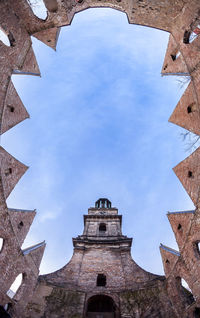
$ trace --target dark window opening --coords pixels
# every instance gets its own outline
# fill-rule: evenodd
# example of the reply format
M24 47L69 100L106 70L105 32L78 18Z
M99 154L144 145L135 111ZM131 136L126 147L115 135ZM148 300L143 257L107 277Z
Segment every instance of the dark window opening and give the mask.
M115 312L115 308L116 308L113 300L111 297L103 295L96 295L92 297L88 300L87 312L96 312L94 313L103 312Z
M25 224L21 221L18 225L18 229L20 229L21 231L21 229L24 225Z
M13 47L15 46L15 39L12 33L9 31L8 38L10 42L10 46Z
M168 259L166 260L166 264L169 264L170 263Z
M166 70L168 66L168 64L166 64L163 69Z
M174 62L176 59L176 55L172 55L171 53L171 57Z
M189 178L193 177L193 175L192 171L188 171L188 176Z
M184 32L183 41L184 44L189 44L189 40L191 32L187 30Z
M12 303L9 302L7 305L7 311L8 311L13 307Z
M200 308L196 307L194 311L194 318L199 318L200 316Z
M106 276L103 274L98 274L97 279L97 286L101 286L105 287L106 285Z
M11 174L12 172L12 168L9 168L5 170L5 176L7 176Z
M195 109L194 108L195 103L190 104L187 108L187 112L188 114L192 113Z
M106 224L104 223L100 223L99 228L99 232L106 232Z
M177 228L179 230L183 229L182 228L182 225L180 223Z
M13 106L9 105L6 106L9 108L10 112L14 112L15 108Z
M8 306L12 304L10 303L9 303L5 305L5 308L2 307L4 306L0 306L0 317L5 318L10 318L12 317L8 314L7 310L12 306Z
M185 44L189 44L191 43L199 36L200 32L200 25L198 25L191 31L186 30L184 33L183 39L183 43Z
M198 257L199 259L200 255L200 242L198 241L197 241L193 243L194 250L196 257Z
M180 55L180 51L179 51L175 54L171 54L171 57L173 61L177 60L177 59Z

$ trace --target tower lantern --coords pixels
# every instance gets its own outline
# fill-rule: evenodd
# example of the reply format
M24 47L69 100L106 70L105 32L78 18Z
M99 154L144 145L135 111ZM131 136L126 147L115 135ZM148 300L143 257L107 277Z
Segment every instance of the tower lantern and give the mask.
M112 204L111 201L106 198L102 198L98 199L95 203L95 207L98 208L111 208Z

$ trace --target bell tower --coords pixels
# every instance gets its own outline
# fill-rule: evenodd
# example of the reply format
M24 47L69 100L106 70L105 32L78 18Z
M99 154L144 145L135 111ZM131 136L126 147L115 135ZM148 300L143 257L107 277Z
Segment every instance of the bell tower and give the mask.
M82 234L73 239L74 250L72 258L64 267L53 273L40 276L33 300L29 306L31 313L28 317L35 318L40 318L44 317L53 318L57 317L70 318L119 318L142 317L149 317L178 318L168 298L168 286L165 277L153 274L146 271L136 264L131 255L131 251L132 239L122 234L122 215L118 215L118 208L112 207L112 203L106 198L100 198L95 202L94 207L89 208L87 213L84 217L84 228ZM179 297L176 293L177 307L181 307L183 302L189 304L188 300L189 298L188 293L186 297L182 290Z
M111 201L106 198L99 198L95 203L95 207L88 208L88 214L84 216L84 229L83 234L73 239L74 248L78 247L80 250L80 247L88 248L88 243L90 246L98 244L100 246L107 246L107 248L113 246L117 246L119 249L122 243L123 245L123 250L125 247L130 250L132 242L132 238L127 238L127 236L122 235L121 224L122 226L122 215L118 215L118 209L112 206Z

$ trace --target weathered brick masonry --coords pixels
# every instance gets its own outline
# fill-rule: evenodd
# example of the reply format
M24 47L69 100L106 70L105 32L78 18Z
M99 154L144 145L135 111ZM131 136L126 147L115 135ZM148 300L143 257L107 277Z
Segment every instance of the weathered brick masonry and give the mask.
M130 250L132 243L132 239L122 235L121 228L122 216L118 214L118 209L105 206L102 202L111 202L106 199L101 199L96 202L96 207L88 209L88 215L84 215L84 230L82 235L73 239L74 249L74 253L69 263L61 269L51 274L40 276L32 301L28 304L27 317L37 318L42 317L54 318L69 317L86 317L95 318L99 316L108 318L117 317L178 317L178 311L183 312L191 302L190 298L186 290L182 287L177 292L176 304L171 305L167 283L165 277L152 274L141 269L132 259ZM107 300L105 296L111 298L114 303L114 309L105 307Z
M200 14L200 0L56 0L44 0L48 11L47 20L42 20L35 16L27 0L0 0L0 27L7 35L10 45L6 45L0 41L0 133L2 134L29 116L16 91L11 80L11 74L41 75L32 47L31 34L55 50L60 28L64 25L70 25L75 13L88 8L97 7L110 7L126 13L129 23L144 25L156 28L170 32L170 38L161 74L188 76L192 79L170 118L171 122L199 135L200 131L200 109L199 105L200 93L200 35L192 41L191 36L199 34ZM122 252L122 246L115 242L115 252L111 252L107 247L102 249L103 244L97 247L107 265L114 261L116 268L110 266L110 272L106 271L108 294L112 293L113 304L110 299L110 306L116 306L116 316L121 314L128 317L182 317L200 317L200 266L200 257L199 248L200 236L199 225L200 221L199 214L200 185L199 148L194 153L175 167L174 171L195 204L195 211L176 213L169 213L168 217L177 240L179 251L175 251L163 245L160 248L166 275L166 279L155 276L155 281L150 274L138 269L137 265L128 257L128 252ZM53 312L65 305L66 309L59 317L72 317L82 315L82 310L91 294L87 291L92 289L93 275L85 260L86 254L94 266L99 266L99 260L91 250L83 253L82 247L77 248L85 239L81 237L74 241L75 251L72 259L73 265L70 271L65 278L66 288L60 285L55 287L55 274L41 278L37 284L38 270L45 244L42 243L22 252L21 246L35 215L35 211L22 211L7 208L6 199L19 180L27 170L27 166L16 160L0 146L0 236L3 240L3 246L0 252L0 306L10 305L8 311L14 317L26 317L25 309L29 301L29 317L40 317L35 314L39 301L37 297L43 300L42 309L48 304L45 310L50 311L43 317L58 317ZM20 273L24 274L22 284L16 295L12 299L6 294L16 277ZM186 280L193 293L193 303L187 306L180 282L182 277ZM38 295L35 299L35 313L32 298L35 287L38 291ZM133 281L131 274L135 271L142 274L138 282L135 275ZM125 253L128 266L122 265L124 257ZM121 279L115 280L116 271ZM170 301L172 313L166 314L170 307ZM78 270L81 263L84 271ZM138 311L143 301L142 312ZM84 272L90 274L86 280ZM93 306L94 297L89 306ZM65 273L63 268L59 273ZM78 271L81 275L77 279ZM140 283L145 284L142 289ZM73 289L76 284L78 289ZM88 242L84 241L86 247ZM71 267L69 263L67 270ZM139 284L137 289L135 283Z

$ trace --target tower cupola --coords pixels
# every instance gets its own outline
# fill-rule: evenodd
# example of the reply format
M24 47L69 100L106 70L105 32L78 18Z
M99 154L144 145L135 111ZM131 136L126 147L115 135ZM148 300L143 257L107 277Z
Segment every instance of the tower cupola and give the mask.
M95 208L111 208L112 204L111 201L106 198L102 198L98 199L95 203Z

